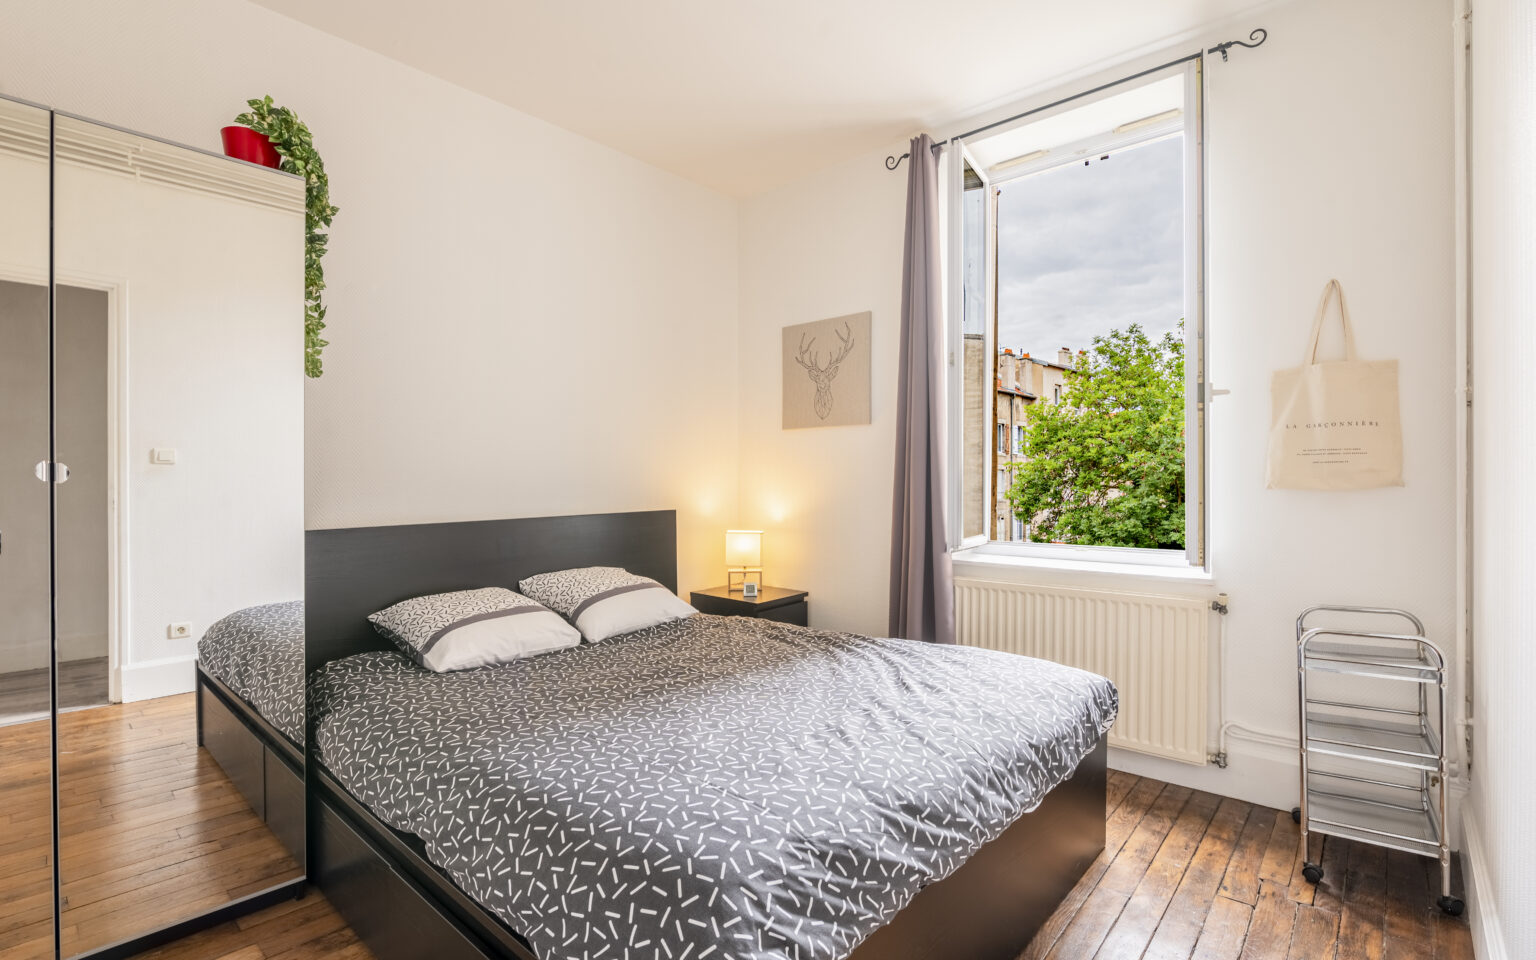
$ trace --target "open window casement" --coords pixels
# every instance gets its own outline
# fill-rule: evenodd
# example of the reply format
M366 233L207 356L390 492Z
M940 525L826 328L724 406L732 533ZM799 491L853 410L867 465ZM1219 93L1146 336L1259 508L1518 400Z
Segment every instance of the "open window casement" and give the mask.
M1073 97L1052 98L1055 105L947 144L941 167L945 190L945 299L948 358L950 547L1010 555L1146 564L1206 566L1205 491L1205 345L1203 209L1204 182L1200 60L1196 58ZM1162 268L1169 289L1183 288L1163 312L1183 311L1183 545L1174 550L1165 542L1156 547L1091 543L1011 543L1015 530L1031 530L1032 519L996 516L1009 508L997 477L1002 467L1020 467L1018 450L1000 451L993 435L997 424L1008 424L1010 444L1015 440L1019 406L1003 411L999 405L1071 402L1061 380L1072 361L1056 361L1060 345L1091 350L1096 330L1063 324L1051 344L1036 344L1034 356L1010 354L1007 372L999 367L1000 325L1012 322L1006 302L1000 319L999 284L1016 285L1017 279L998 275L1015 267L999 260L999 194L1040 185L1039 177L1120 157L1122 165L1136 161L1136 149L1156 143L1163 157L1174 148L1174 173L1159 181L1183 242ZM1040 378L1040 370L1055 365L1055 383ZM1094 210L1117 214L1108 198ZM1127 206L1122 216L1133 218L1138 212Z

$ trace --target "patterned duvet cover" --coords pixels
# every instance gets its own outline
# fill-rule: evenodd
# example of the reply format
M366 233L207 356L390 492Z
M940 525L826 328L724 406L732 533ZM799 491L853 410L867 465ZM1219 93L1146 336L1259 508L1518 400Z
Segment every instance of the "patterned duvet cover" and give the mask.
M1116 718L1117 692L1106 679L1052 663L993 651L811 630L766 621L698 615L623 636L502 666L435 675L388 651L360 654L330 663L312 678L317 755L343 785L385 822L422 840L428 857L474 898L529 941L542 959L842 958L929 884L947 876L1070 775Z

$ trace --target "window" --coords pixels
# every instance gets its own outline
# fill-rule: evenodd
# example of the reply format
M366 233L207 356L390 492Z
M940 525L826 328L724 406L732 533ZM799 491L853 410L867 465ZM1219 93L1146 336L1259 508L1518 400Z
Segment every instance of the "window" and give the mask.
M1204 566L1203 449L1202 158L1198 60L1106 88L955 143L948 150L951 302L948 323L957 510L962 519L955 546L1029 540L1028 552L1114 551L1113 559ZM974 440L986 422L997 423L994 452ZM1123 441L1111 447L1082 441L1102 436L1111 422Z

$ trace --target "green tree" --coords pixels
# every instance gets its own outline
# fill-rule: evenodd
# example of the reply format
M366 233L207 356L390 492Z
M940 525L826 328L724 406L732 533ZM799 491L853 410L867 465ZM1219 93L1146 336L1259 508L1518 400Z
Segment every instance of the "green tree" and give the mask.
M1183 549L1185 536L1184 364L1181 320L1178 335L1170 332L1154 343L1136 323L1093 340L1093 350L1079 354L1075 369L1067 371L1063 401L1029 406L1021 452L1028 460L1018 465L1008 497L1015 514L1031 526L1034 540L1094 545Z

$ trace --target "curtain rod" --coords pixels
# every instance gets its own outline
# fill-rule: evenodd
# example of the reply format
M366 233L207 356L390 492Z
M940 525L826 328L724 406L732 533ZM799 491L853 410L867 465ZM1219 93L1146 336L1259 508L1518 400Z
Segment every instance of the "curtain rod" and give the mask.
M1225 62L1228 58L1228 50L1235 45L1255 49L1267 40L1267 29L1257 28L1248 35L1251 42L1237 40L1220 43L1207 50L1193 53L1092 88L993 122L934 143L933 149L937 150L948 143L969 138L975 135L1054 108L1160 71L1201 58L1205 55L1219 53ZM904 153L900 156L888 155L884 162L887 170L896 170L902 161L910 157L910 153Z

